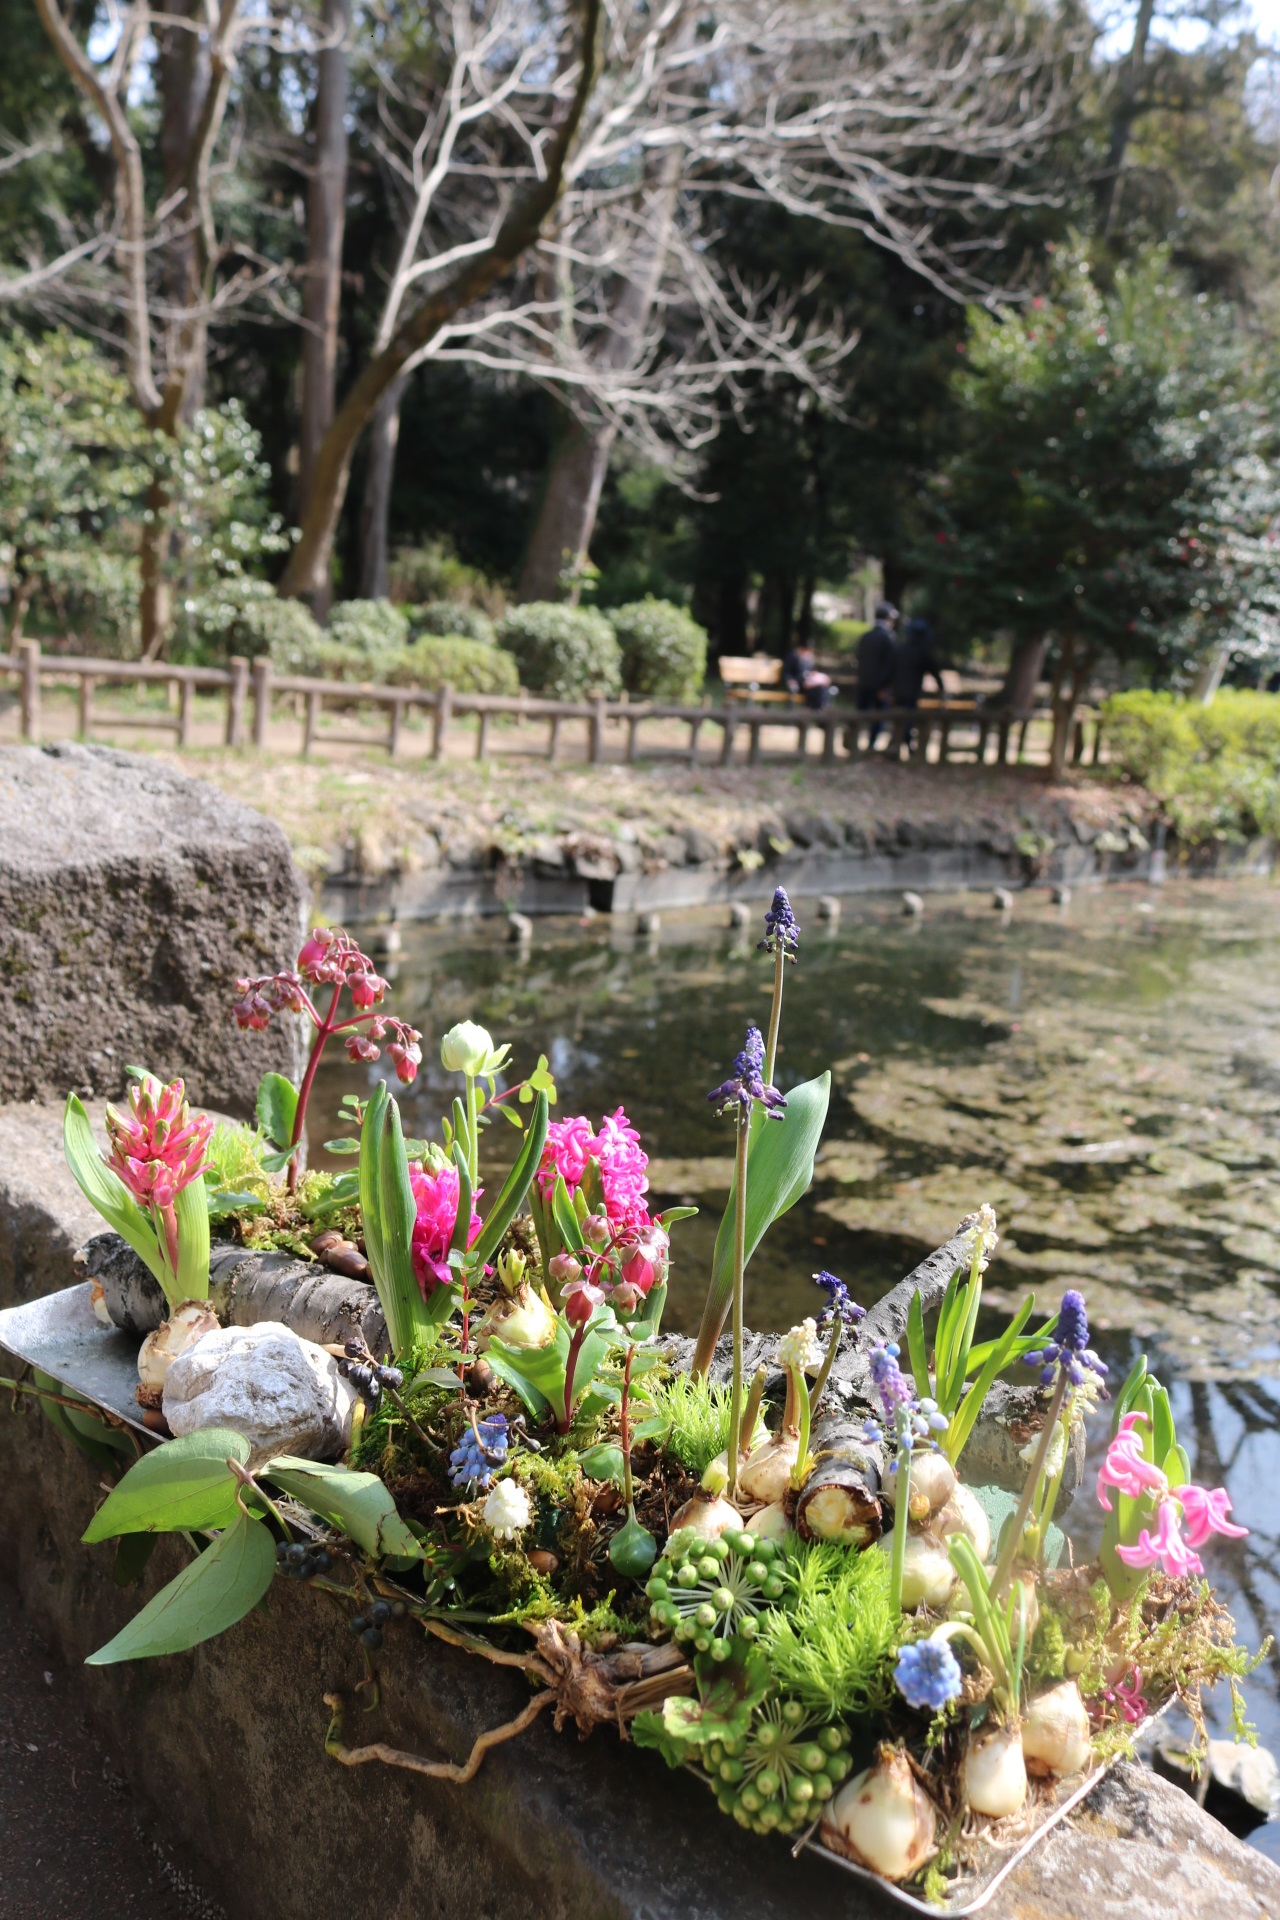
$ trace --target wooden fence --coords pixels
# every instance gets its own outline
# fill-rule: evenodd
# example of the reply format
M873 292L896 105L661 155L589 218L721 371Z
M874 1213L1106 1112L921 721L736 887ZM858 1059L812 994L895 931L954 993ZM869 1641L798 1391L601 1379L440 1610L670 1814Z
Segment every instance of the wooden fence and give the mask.
M697 765L702 734L707 727L720 729L719 765L733 763L739 738L746 737L745 764L761 762L763 729L795 729L797 753L806 757L812 732L820 733L822 763L835 764L841 746L850 758L881 750L924 762L934 739L938 741L937 761L944 763L958 750L977 761L1009 765L1024 760L1032 721L1049 719L1048 711L1027 712L962 704L858 713L834 706L822 712L734 702L715 707L598 699L580 702L459 692L448 686L435 690L325 680L276 674L268 660L232 657L227 669L116 661L94 657L44 655L38 642L24 639L10 654L0 654L0 675L18 681L20 737L29 743L41 740L42 687L70 683L78 689L78 736L90 740L95 724L94 694L97 687L164 686L177 705L166 712L101 714L99 723L107 729L138 728L171 732L180 748L192 744L195 693L225 695L225 745L265 747L275 700L289 698L301 717L300 753L306 758L317 745L382 746L393 759L401 747L404 718L416 710L432 716L430 756L441 760L455 719L476 716L474 755L480 761L491 755L490 727L495 717L546 724L544 745L519 750L556 760L566 723L584 727L586 758L595 764L609 757L609 732L621 733L622 759L630 764L640 756L640 729L648 723L679 723L687 728L687 742L674 756ZM325 706L379 710L386 715L386 733L320 731ZM1072 761L1098 763L1103 723L1096 709L1081 708L1075 713Z

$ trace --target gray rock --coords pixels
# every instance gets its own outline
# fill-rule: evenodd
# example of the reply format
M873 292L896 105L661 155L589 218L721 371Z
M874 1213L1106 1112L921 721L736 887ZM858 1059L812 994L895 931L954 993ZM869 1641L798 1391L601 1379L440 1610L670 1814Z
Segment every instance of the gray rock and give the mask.
M1002 887L998 887L993 890L992 905L995 910L1006 913L1012 911L1013 905L1013 896L1009 889Z
M616 855L618 871L624 874L633 874L639 872L643 864L643 857L632 833L629 839L618 838L616 844Z
M751 911L744 902L736 901L730 904L729 913L729 925L731 929L740 930L745 929L751 922Z
M278 1016L265 1034L238 1035L229 1016L237 976L270 972L292 964L304 930L305 886L279 827L203 783L151 760L104 747L65 745L0 749L0 1099L30 1099L75 1087L115 1097L124 1089L126 1064L139 1061L166 1078L181 1075L194 1102L239 1114L251 1113L259 1077L270 1068L296 1076L301 1067L301 1021Z
M843 844L843 833L841 828L830 815L804 811L795 811L785 814L785 825L788 836L799 846L806 849L817 847L837 848Z
M842 903L837 895L824 895L819 898L817 905L818 920L832 923L836 923L841 919Z
M514 912L508 915L508 927L507 938L509 943L518 945L527 944L532 939L533 925L532 921L526 914Z
M691 827L684 830L683 836L686 858L689 864L700 865L714 864L719 861L721 854L720 846L711 834L697 827Z
M278 1322L263 1322L251 1327L229 1327L208 1333L171 1363L165 1378L162 1411L175 1437L220 1426L241 1434L251 1445L251 1467L281 1453L326 1460L337 1456L346 1446L356 1394L348 1382L339 1375L334 1357Z
M923 915L924 909L923 897L915 891L906 891L901 895L902 910L905 915L911 917Z
M535 873L543 877L558 878L566 871L565 849L559 841L549 836L542 836L533 840L527 849L527 856Z

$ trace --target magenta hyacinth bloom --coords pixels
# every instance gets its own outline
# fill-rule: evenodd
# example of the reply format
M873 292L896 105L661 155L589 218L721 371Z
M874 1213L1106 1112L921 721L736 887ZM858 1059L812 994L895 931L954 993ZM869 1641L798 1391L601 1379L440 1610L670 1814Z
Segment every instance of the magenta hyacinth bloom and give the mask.
M595 1157L599 1164L605 1215L613 1230L639 1232L651 1223L644 1197L648 1191L648 1157L641 1146L639 1133L629 1122L622 1106L613 1115L603 1117L599 1131L594 1133L585 1115L574 1116L550 1124L537 1177L539 1190L544 1199L549 1198L558 1173L563 1179L571 1196L581 1184L588 1160Z
M409 1177L417 1209L417 1216L411 1239L411 1255L416 1275L425 1298L438 1285L448 1283L452 1277L448 1256L456 1224L459 1200L459 1178L456 1166L447 1163L437 1174L428 1173L420 1166L410 1166ZM468 1247L476 1240L483 1222L473 1208L470 1219L467 1240ZM478 1200L483 1189L478 1189L473 1197Z
M102 1157L140 1204L162 1210L173 1206L179 1194L203 1173L205 1150L213 1130L213 1121L203 1116L192 1120L181 1078L164 1086L151 1075L145 1075L129 1089L129 1111L124 1113L108 1105L106 1123L111 1151Z
M1158 1508L1154 1533L1143 1527L1134 1546L1117 1545L1117 1557L1132 1569L1149 1569L1159 1565L1171 1579L1190 1574L1201 1575L1204 1570L1198 1555L1190 1549L1181 1534L1177 1506L1173 1498L1163 1498Z
M1147 1415L1140 1413L1129 1413L1122 1418L1119 1431L1113 1440L1097 1476L1096 1489L1098 1501L1105 1511L1111 1512L1112 1506L1106 1489L1114 1489L1135 1500L1145 1494L1159 1494L1168 1490L1167 1475L1143 1456L1141 1435L1136 1430L1139 1424L1147 1424Z
M1174 1497L1182 1507L1186 1539L1189 1547L1199 1550L1214 1533L1230 1538L1246 1538L1250 1530L1226 1519L1232 1503L1226 1489L1207 1490L1194 1485L1188 1485L1174 1490Z

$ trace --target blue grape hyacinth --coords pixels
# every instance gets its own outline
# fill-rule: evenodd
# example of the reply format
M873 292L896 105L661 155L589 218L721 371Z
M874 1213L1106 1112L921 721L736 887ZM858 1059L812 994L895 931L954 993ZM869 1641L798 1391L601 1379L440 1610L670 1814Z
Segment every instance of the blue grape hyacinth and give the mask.
M895 1681L906 1702L914 1708L938 1711L959 1695L964 1684L961 1670L948 1641L931 1638L901 1647L895 1670Z
M494 1414L463 1433L458 1444L450 1454L449 1477L453 1485L459 1489L472 1487L484 1492L492 1485L497 1467L505 1461L508 1448L507 1422L502 1414Z

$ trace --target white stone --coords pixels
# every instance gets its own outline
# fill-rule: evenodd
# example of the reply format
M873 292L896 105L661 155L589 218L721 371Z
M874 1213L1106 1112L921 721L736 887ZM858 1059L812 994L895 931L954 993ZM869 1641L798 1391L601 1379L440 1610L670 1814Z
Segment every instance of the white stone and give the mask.
M339 1374L333 1357L280 1323L264 1322L246 1327L231 1326L208 1333L171 1363L165 1378L162 1412L175 1437L220 1426L239 1433L250 1443L252 1467L282 1452L317 1459L335 1458L347 1447L356 1393Z

